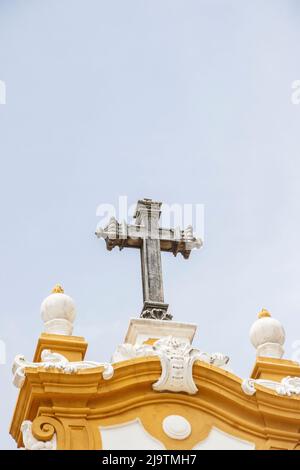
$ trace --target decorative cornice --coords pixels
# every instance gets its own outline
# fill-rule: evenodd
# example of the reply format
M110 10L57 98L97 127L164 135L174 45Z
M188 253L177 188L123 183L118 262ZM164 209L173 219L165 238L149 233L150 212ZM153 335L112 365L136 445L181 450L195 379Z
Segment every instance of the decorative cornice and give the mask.
M70 361L80 361L84 360L85 355L88 345L83 337L75 336L70 336L60 335L54 334L42 333L39 338L35 353L33 358L33 362L40 362L43 350L48 349L54 352L60 353L64 356Z
M168 336L158 340L152 345L147 344L140 346L129 344L120 345L117 349L113 357L113 361L117 362L130 359L137 357L156 356L160 358L162 370L161 376L159 380L153 384L153 390L160 391L185 392L191 394L197 393L198 389L195 384L193 378L193 364L198 360L218 366L222 366L228 363L229 357L219 353L209 354L192 347L189 343L178 338Z
M21 388L24 383L26 374L26 368L33 368L38 369L42 368L46 370L56 370L66 374L75 374L80 370L104 367L104 370L102 374L104 379L108 380L113 376L114 370L111 364L89 361L70 362L66 357L61 354L53 352L50 350L44 349L41 354L41 362L29 362L21 355L16 356L13 366L13 383L17 388Z
M218 427L231 434L256 443L257 448L266 449L272 446L291 449L298 445L300 420L299 398L280 397L267 387L261 387L255 396L247 396L241 389L241 379L230 372L201 361L196 361L193 368L193 380L201 392L194 395L167 392L157 394L152 388L152 384L158 381L161 374L160 358L147 356L124 361L114 364L114 376L108 383L103 379L101 369L86 369L77 374L59 374L51 370L31 368L26 370L27 380L21 390L15 411L10 432L20 446L22 446L21 423L25 420L37 421L36 415L44 415L44 422L48 423L51 416L62 422L63 429L56 424L57 441L58 449L67 449L70 445L70 432L68 426L78 422L80 426L87 426L93 422L92 429L98 429L98 424L104 422L108 425L135 418L136 410L159 409L165 414L168 406L170 410L175 406L185 407L190 417L199 420L193 423L198 426L202 415L209 425L205 430L205 437L208 433L211 425L218 423ZM85 448L92 449L101 449L101 442L89 427L88 432L91 436ZM192 433L189 442L190 448L197 444ZM152 429L151 424L154 420L149 418L148 432ZM173 448L170 443L166 443L166 448ZM40 439L41 434L34 433L35 437Z
M266 379L275 381L280 382L284 377L291 376L300 377L300 368L298 362L286 359L282 359L266 357L257 357L252 371L250 377L254 379Z
M275 391L278 395L285 396L289 396L300 395L300 377L288 377L283 378L280 382L264 379L257 379L249 378L243 380L241 387L245 394L250 395L254 395L256 392L256 384L261 386Z

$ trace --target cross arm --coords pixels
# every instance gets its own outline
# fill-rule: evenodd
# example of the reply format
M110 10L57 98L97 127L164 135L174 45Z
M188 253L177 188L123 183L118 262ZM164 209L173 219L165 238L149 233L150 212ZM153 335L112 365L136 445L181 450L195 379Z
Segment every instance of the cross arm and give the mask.
M107 248L110 251L117 246L121 249L125 247L132 248L141 248L144 239L149 237L145 227L141 225L132 225L125 222L119 223L113 216L105 228L98 228L96 232L97 237L105 240ZM160 241L160 251L171 252L176 256L180 252L185 259L188 259L193 248L199 249L203 245L202 240L194 236L192 227L188 226L186 229L182 230L180 228L172 229L158 228L158 237Z

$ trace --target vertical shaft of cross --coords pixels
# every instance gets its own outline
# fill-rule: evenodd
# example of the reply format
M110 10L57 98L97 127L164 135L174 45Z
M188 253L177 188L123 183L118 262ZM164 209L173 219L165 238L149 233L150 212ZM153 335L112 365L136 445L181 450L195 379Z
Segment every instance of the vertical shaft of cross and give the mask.
M142 242L141 253L142 282L143 284L143 298L144 302L164 302L163 283L161 256L159 233L159 225L160 209L161 203L145 200L147 201L140 201L137 207L136 216L136 223L144 227L144 234Z
M169 306L164 303L163 282L161 256L159 229L159 223L161 203L149 199L145 199L138 202L135 216L136 220L136 224L142 228L142 243L140 252L141 254L141 261L143 292L143 297L144 303L141 318L151 318L155 317L160 318L171 319L172 317L167 311Z

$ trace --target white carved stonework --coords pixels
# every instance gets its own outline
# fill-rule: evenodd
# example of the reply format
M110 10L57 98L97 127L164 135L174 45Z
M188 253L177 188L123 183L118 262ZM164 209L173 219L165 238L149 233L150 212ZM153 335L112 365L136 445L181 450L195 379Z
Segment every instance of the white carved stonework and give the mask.
M225 365L229 360L229 358L220 353L209 354L192 347L188 342L169 336L158 340L152 345L143 345L139 346L126 343L118 347L113 357L113 362L119 362L137 357L156 356L160 358L162 369L162 373L160 378L157 382L153 384L153 390L160 391L185 392L191 394L195 394L198 390L193 379L193 366L196 360L219 366Z
M135 345L142 345L150 339L153 341L169 336L179 338L191 344L198 326L190 323L185 323L173 321L158 320L154 320L142 318L131 318L125 338L124 343L129 343Z
M175 392L186 392L190 394L195 394L198 390L194 382L192 371L193 365L197 358L197 351L190 344L178 341L176 338L169 337L157 341L153 346L153 347L157 352L161 362L162 372L160 379L153 385L153 389L157 391L162 391L167 390Z
M277 388L276 392L280 395L285 395L289 396L294 395L300 395L300 378L298 377L286 377L282 379L280 384Z
M112 357L112 362L120 362L140 357L152 356L155 355L153 348L151 345L135 345L128 343L124 343L120 345L119 345L116 350Z
M167 436L173 439L178 440L183 440L187 438L191 433L191 425L187 419L179 415L168 415L163 421L162 426L164 431Z
M300 395L300 377L284 377L280 382L263 379L251 379L253 378L244 379L241 386L243 391L248 395L255 395L256 391L255 385L257 384L275 391L279 395L283 396L287 396Z
M71 297L65 294L61 286L57 285L52 292L41 304L41 315L44 322L44 330L46 333L63 335L72 335L74 321L76 314L76 309L74 301Z
M51 440L47 441L40 441L35 438L32 433L32 422L28 420L27 420L22 423L21 428L23 439L24 448L27 450L56 450L57 446L56 436L55 432Z
M52 352L49 350L43 350L41 354L41 362L29 362L21 355L16 356L12 369L13 373L13 383L17 388L21 388L25 380L26 368L43 368L46 370L53 369L68 374L74 374L81 370L101 367L105 367L102 375L105 380L109 379L114 375L114 370L111 364L91 361L85 361L71 362L61 354Z
M270 313L266 309L262 309L262 310L258 315L258 320L255 321L250 330L250 339L253 345L256 349L257 356L268 357L280 358L284 355L284 350L283 346L285 341L285 332L283 327L279 321L274 318L272 318Z
M254 395L256 393L255 384L255 379L247 378L242 381L241 387L244 393L250 396Z

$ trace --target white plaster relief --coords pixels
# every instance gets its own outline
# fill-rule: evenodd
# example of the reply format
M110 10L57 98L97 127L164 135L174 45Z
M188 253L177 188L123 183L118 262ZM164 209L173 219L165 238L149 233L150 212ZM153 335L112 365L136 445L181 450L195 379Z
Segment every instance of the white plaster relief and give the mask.
M21 355L16 356L12 369L13 373L13 383L17 388L21 388L25 380L26 372L26 368L43 368L46 370L54 369L67 374L76 374L79 370L90 369L100 367L105 367L102 375L105 380L109 379L114 375L114 370L111 364L89 361L70 362L67 358L60 354L52 352L49 350L43 350L41 354L41 362L29 362Z
M250 378L244 379L241 385L242 389L244 393L251 396L255 394L256 390L255 385L257 384L259 385L275 391L278 395L285 396L289 396L300 395L300 377L288 377L283 378L280 382L263 379L254 379Z
M23 438L24 449L27 450L56 450L57 448L57 442L56 436L55 432L51 440L47 441L40 441L35 438L32 433L32 422L28 420L24 421L21 426L21 430Z
M185 418L179 415L168 415L163 421L162 426L164 431L167 436L173 439L178 440L183 440L190 436L192 430L190 422Z
M137 357L156 356L160 358L162 369L161 376L157 382L153 384L153 390L160 391L185 392L191 394L195 394L198 390L193 379L193 366L196 360L215 365L220 367L226 364L229 360L228 356L219 353L209 354L192 347L189 343L181 339L170 336L158 340L152 345L134 345L126 343L118 347L113 357L113 361L117 362L130 359Z

